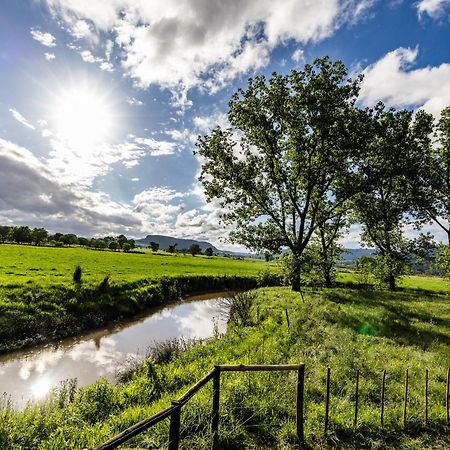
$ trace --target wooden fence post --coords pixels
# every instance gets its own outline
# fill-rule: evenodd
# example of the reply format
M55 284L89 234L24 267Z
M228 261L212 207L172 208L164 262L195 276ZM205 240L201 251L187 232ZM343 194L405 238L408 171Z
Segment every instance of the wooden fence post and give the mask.
M217 450L219 447L219 438L218 434L219 420L220 396L220 366L215 366L215 370L213 380L213 394L212 417L212 422L211 426L213 437L213 450Z
M448 425L450 423L449 410L449 403L450 385L450 368L448 368L447 376L446 391L446 402L445 400L446 408L446 419Z
M408 384L409 380L408 373L408 367L405 372L405 381L404 400L403 418L403 422L404 428L406 428L407 420L407 415L408 395Z
M287 326L289 330L290 327L290 321L287 307L285 310L286 319L287 321Z
M304 443L304 384L305 368L305 364L301 364L298 371L297 386L297 397L296 406L297 410L296 417L297 439L299 444Z
M324 433L326 434L328 430L329 412L330 389L330 369L328 366L327 371L326 392L325 416Z
M168 450L179 450L180 432L181 406L181 404L177 401L172 401L172 405L176 407L175 408L172 413L170 417L169 439Z
M382 428L384 425L384 412L385 392L385 387L386 373L386 369L384 369L382 377L381 396L381 417L380 415L381 424Z
M355 405L354 424L354 428L358 427L357 426L358 410L359 390L359 376L360 372L359 369L357 369L356 374L356 380L355 399Z
M426 369L425 380L425 425L429 424L428 423L428 396L429 378L429 373L428 369Z

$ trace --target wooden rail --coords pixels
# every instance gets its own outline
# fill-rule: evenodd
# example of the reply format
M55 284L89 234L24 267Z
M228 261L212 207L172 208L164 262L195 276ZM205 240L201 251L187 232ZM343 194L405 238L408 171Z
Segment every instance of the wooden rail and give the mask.
M298 447L304 442L304 394L305 364L300 364L278 365L217 365L177 400L172 401L170 406L154 415L137 423L118 434L106 442L98 446L93 450L108 450L115 449L124 443L153 426L170 417L168 446L169 450L178 450L181 437L180 433L181 423L181 409L198 391L212 380L213 384L211 430L212 434L212 449L217 450L219 446L219 428L220 406L221 377L224 372L288 371L297 371L296 394L296 434ZM329 415L331 369L327 368L326 384L324 434L328 432L330 420ZM405 372L405 383L403 407L403 426L407 426L407 416L409 377L408 368ZM381 426L384 426L384 419L386 383L386 370L382 372L381 391L381 414L380 418ZM354 428L357 428L359 397L360 371L356 370ZM447 424L449 420L450 368L447 373L445 405L446 417ZM428 404L429 372L427 368L425 376L425 425L428 425Z

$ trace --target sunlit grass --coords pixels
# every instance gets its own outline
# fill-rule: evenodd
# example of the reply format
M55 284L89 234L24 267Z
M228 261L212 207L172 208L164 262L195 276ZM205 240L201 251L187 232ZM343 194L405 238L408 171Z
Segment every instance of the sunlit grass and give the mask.
M231 328L223 338L212 340L205 345L192 348L164 364L156 365L150 361L127 383L113 386L103 381L72 394L75 400L69 401L67 392L56 396L53 403L40 408L32 407L21 413L6 413L0 423L0 441L8 448L19 449L91 448L139 420L164 408L216 364L260 363L268 364L305 362L306 366L305 404L305 428L308 445L313 448L447 449L450 445L450 434L445 422L445 380L450 358L450 296L432 292L404 291L394 293L343 289L319 290L306 289L304 304L300 296L285 288L259 289L252 312L253 326ZM295 435L295 374L240 374L223 374L222 378L220 435L223 449L292 449ZM182 449L210 449L211 386L207 386L184 409L182 416ZM167 441L168 421L135 438L132 448L165 448ZM327 367L331 368L330 434L326 440L323 435L325 381ZM402 409L405 370L408 366L410 373L410 394L407 429L403 430ZM360 369L360 411L357 431L353 431L355 369ZM381 373L387 369L387 380L384 430L379 425ZM429 404L429 427L424 428L424 375L427 367L430 375ZM286 308L290 318L289 329L286 320Z

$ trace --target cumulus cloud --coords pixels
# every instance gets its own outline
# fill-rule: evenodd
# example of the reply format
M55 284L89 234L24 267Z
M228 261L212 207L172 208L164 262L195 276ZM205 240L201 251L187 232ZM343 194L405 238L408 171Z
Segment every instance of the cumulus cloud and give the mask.
M13 116L15 120L16 120L22 124L23 125L29 128L34 130L36 128L30 123L29 123L27 119L15 109L10 108L9 110Z
M43 162L39 161L30 151L0 138L0 222L12 221L16 223L24 223L34 226L43 226L55 230L71 230L81 234L85 233L105 232L111 230L123 231L138 228L142 223L142 218L133 213L131 208L111 200L108 195L98 192L91 192L80 189L75 186L62 183Z
M43 45L49 47L55 47L56 45L56 38L51 34L47 32L42 32L37 29L33 28L31 28L30 33L33 38L34 39Z
M296 49L290 58L294 61L298 63L303 61L304 59L304 51L301 49Z
M176 198L181 198L186 195L173 189L166 187L152 187L154 188L149 188L136 195L133 200L133 203L137 204L146 202L165 201L170 201Z
M420 18L425 14L435 19L436 19L444 15L448 10L450 6L450 0L420 0L416 5L417 11Z
M154 84L171 89L175 96L175 102L180 105L189 105L187 91L195 86L214 91L241 74L260 68L268 63L271 51L278 45L291 40L301 43L315 42L330 36L343 22L352 21L374 3L370 0L285 0L282 7L271 0L232 0L225 2L218 0L156 0L151 2L124 0L77 0L46 0L52 15L63 23L73 34L80 35L80 28L100 35L114 36L115 45L122 50L120 54L123 70L142 88Z
M430 66L419 68L413 68L419 53L418 47L415 48L399 48L387 54L379 60L367 67L363 72L365 76L360 94L360 101L366 105L373 106L377 101L381 100L390 106L399 107L420 107L437 116L443 108L450 104L450 63L444 63L438 66Z

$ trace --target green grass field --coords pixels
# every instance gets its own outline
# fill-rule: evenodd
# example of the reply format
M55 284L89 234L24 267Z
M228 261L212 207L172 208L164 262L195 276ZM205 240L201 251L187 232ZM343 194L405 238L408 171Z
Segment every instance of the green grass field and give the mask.
M445 382L450 359L450 297L445 294L407 290L391 293L383 291L351 289L305 289L305 302L288 288L267 288L258 290L251 309L251 324L230 326L226 335L173 357L169 362L155 363L150 360L127 381L114 386L103 381L77 391L68 383L55 393L52 401L42 406L31 406L22 412L4 410L0 415L0 447L12 450L43 450L91 448L138 421L166 407L216 364L268 364L305 362L306 366L305 397L305 429L308 449L450 449L450 430L445 421ZM224 374L221 384L220 442L223 449L293 449L295 433L295 374L277 374ZM182 409L182 449L210 449L211 386L208 386ZM126 448L167 448L168 420L134 439ZM326 368L331 367L330 433L325 439L323 432ZM361 370L358 427L353 431L355 369ZM402 429L404 374L407 367L410 377L407 428ZM381 374L386 368L385 428L379 424ZM429 426L424 426L424 376L429 368ZM286 324L285 308L290 315L290 328Z
M91 250L87 248L64 248L36 247L25 245L0 245L0 285L19 285L35 283L41 286L52 285L71 285L73 272L76 266L80 265L83 270L83 279L89 284L99 283L105 276L110 275L111 280L116 283L129 282L145 279L156 279L169 276L209 275L213 276L226 275L254 276L268 266L265 262L258 260L241 260L219 257L192 256L179 254L171 254L163 252L154 253L147 251L143 254Z
M11 245L0 245L0 352L6 351L76 334L88 329L97 328L140 312L149 307L175 300L190 292L255 287L261 275L272 267L264 262L256 260L241 260L229 258L196 256L161 253L129 253L105 251L95 251L84 248L58 248ZM82 269L82 283L74 286L73 273L78 264Z

